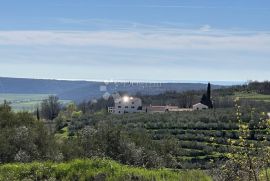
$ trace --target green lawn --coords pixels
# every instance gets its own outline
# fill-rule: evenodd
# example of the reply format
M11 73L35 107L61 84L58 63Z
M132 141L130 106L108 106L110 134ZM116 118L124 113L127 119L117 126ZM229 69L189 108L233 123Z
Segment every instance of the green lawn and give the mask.
M46 94L16 94L6 93L4 94L0 94L0 103L3 103L4 101L5 100L11 103L11 106L14 111L34 111L39 104L40 104L42 100L46 99L50 95ZM64 104L71 102L70 100L60 100L61 103Z
M68 162L62 163L42 162L26 163L28 164L18 163L0 165L0 181L9 180L77 180L89 180L112 181L130 181L134 180L139 181L168 181L209 181L213 180L202 171L198 170L180 170L158 169L148 169L128 166L120 164L114 161L102 159L87 159L85 160L75 160Z

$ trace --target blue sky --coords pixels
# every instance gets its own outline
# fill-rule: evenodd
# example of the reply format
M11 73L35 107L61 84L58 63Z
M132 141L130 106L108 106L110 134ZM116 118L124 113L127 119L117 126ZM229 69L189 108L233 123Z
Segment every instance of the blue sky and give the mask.
M210 0L98 0L49 0L43 1L39 0L0 0L0 76L60 79L107 80L115 80L174 81L187 80L192 81L196 80L215 81L220 80L229 81L264 80L269 79L270 75L269 67L270 47L270 0L228 0L224 1Z

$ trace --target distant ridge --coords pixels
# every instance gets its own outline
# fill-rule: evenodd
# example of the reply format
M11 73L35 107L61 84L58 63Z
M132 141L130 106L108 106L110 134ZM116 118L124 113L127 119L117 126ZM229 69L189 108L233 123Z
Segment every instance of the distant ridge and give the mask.
M132 94L139 92L143 94L148 94L150 95L162 93L166 91L175 91L180 92L190 90L200 90L206 88L206 84L200 83L156 83L138 82L140 83L132 82L109 82L87 81L65 80L36 79L24 78L18 78L0 77L0 93L28 94L53 94L57 95L62 99L68 100L72 100L76 102L80 102L80 101L99 98L106 93L112 93L120 91L126 92ZM214 90L223 86L217 85L213 85Z

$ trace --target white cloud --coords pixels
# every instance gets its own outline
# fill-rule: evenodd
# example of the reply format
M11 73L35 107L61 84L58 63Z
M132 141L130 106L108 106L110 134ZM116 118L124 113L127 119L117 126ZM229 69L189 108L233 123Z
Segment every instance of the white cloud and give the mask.
M121 48L162 49L166 50L189 49L209 49L213 50L217 49L226 50L238 50L261 51L270 51L270 34L266 33L249 33L241 34L241 32L236 33L227 31L210 31L209 33L210 26L206 25L199 30L198 31L194 30L189 31L187 30L163 29L140 31L142 30L134 31L130 30L120 31L121 30L115 31L0 31L0 45L42 45L49 46L53 45L68 46L103 46Z
M142 79L146 77L152 80L163 79L196 79L199 73L201 79L207 80L215 74L215 79L245 80L246 78L253 79L263 79L269 76L268 66L270 53L270 34L266 32L231 31L211 29L211 31L202 31L197 29L149 28L142 29L140 26L139 29L96 31L0 31L0 58L0 68L2 76L36 76L41 77L79 79L106 79L110 78L119 79L122 77L129 79ZM170 70L168 74L164 78L164 71ZM13 71L19 68L20 66L20 71ZM117 69L124 71L114 71Z

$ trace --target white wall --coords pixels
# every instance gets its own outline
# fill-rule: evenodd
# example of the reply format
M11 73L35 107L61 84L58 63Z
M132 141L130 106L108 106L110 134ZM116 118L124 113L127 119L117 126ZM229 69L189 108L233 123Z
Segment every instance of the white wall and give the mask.
M201 103L200 103L193 105L193 110L199 110L208 109L208 106L205 105Z
M116 114L133 113L137 112L141 112L142 111L137 109L142 106L142 102L141 99L137 98L129 97L122 97L122 98L115 100L115 108L114 113Z

